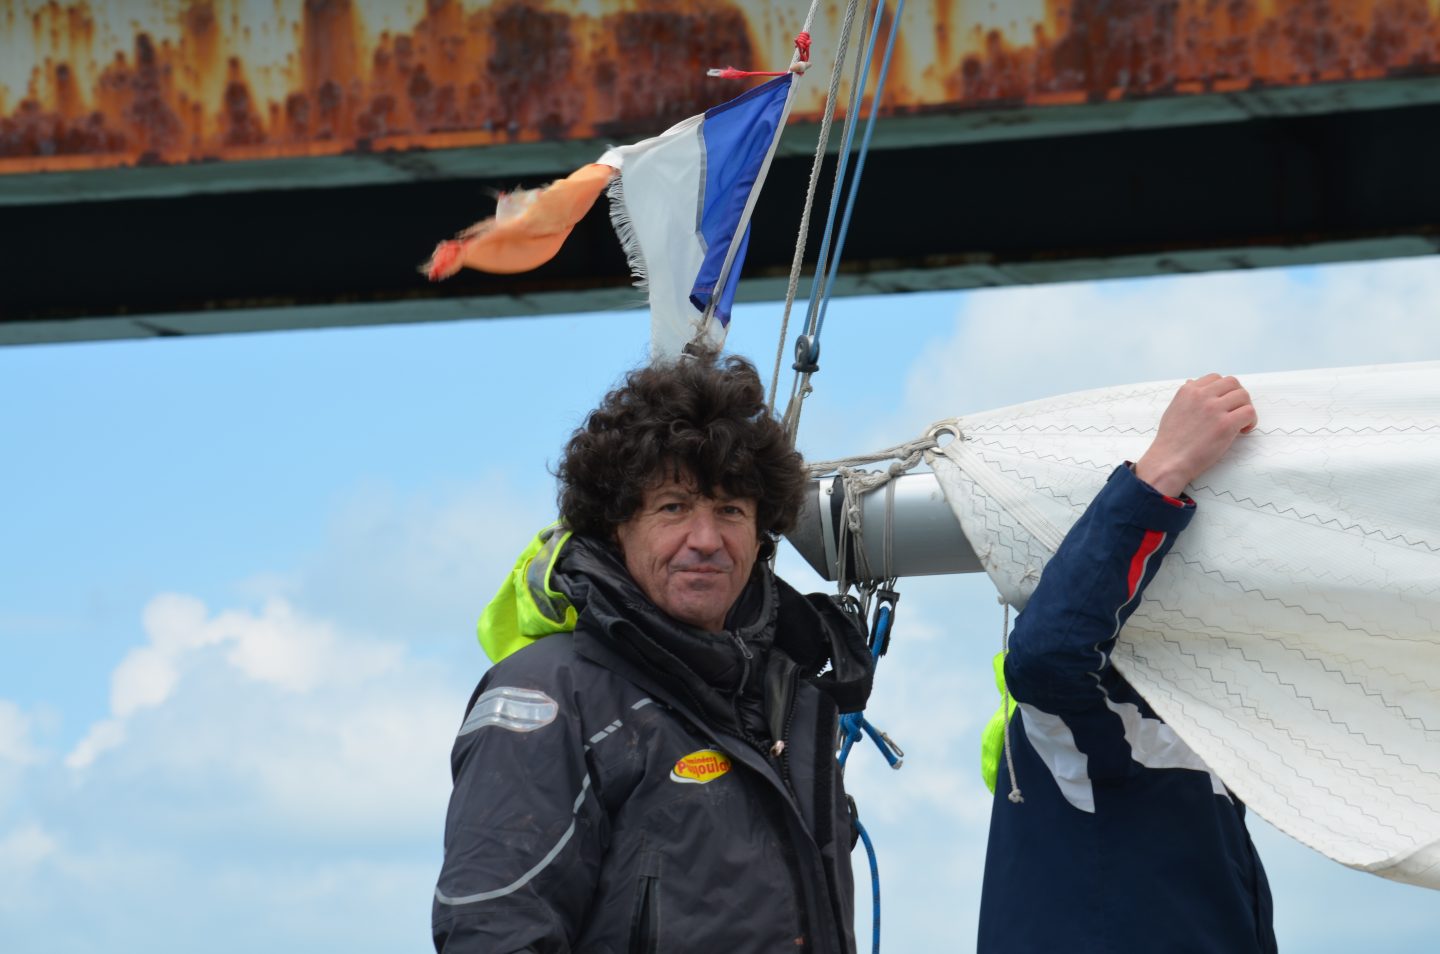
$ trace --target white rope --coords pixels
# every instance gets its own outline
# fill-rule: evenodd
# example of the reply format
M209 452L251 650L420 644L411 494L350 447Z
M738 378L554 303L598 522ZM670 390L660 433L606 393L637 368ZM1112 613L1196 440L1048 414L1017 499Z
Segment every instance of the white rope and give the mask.
M1004 721L1003 747L1011 789L1007 797L1010 802L1016 804L1025 802L1017 781L1010 741L1010 696L1007 683L1003 678L1003 661L1008 651L1009 619L1010 605L1000 596L1000 601L1004 607L1002 626L1002 713Z
M788 328L790 314L798 288L809 227L809 222L830 131L838 87L848 49L851 28L859 0L849 0L838 41L836 58L827 95L803 211L785 299L782 322L771 385L768 409L773 415L778 388L778 380ZM820 0L812 0L812 5L806 19L804 32L808 32Z
M867 79L862 73L867 58L858 54L858 49L863 43L862 38L873 30L875 20L880 14L880 0L867 0L866 26L856 37L857 50L851 78L852 101L855 119L847 115L847 121L842 128L842 138L838 152L838 156L849 156L864 101L864 89ZM832 246L824 260L816 262L816 295L809 303L810 314L807 321L806 334L816 334L819 315L819 305L829 293L828 281L831 258L839 252ZM838 196L841 186L841 163L837 161L832 186L832 196ZM837 211L839 206L835 199Z
M863 514L863 499L866 494L890 483L919 464L927 451L937 447L940 429L933 428L921 437L877 452L807 465L807 471L813 478L836 472L841 477L844 513L844 518L839 529L837 579L842 595L848 585L846 569L847 539L853 537L857 566L855 580L872 580L876 578L872 572L864 545ZM887 497L884 549L884 578L891 578L893 535L891 520L894 499L892 494ZM893 461L886 469L872 471L862 469L858 466L883 460ZM952 432L948 425L942 432Z
M856 125L863 104L864 78L862 70L869 57L860 56L857 50L851 84L853 116L848 115L843 131L832 186L832 215L837 206L844 160L849 154ZM816 280L809 303L805 334L818 343L820 307L829 295L830 256L838 253L838 249L828 249L829 242L822 244L822 256L816 263ZM805 401L814 390L810 383L814 370L797 370L792 380L792 387L782 422L792 443L797 439L799 421ZM863 45L863 37L873 31L881 12L882 0L867 0L867 19L871 28L861 30L856 47ZM777 358L783 350L788 311L777 348ZM778 390L778 361L773 389ZM876 102L871 109L879 108Z
M921 437L874 452L826 461L808 463L806 467L809 476L818 477L833 473L843 473L848 470L858 474L869 473L874 479L864 484L865 491L881 486L891 479L909 471L918 465L925 451L939 446L938 439L939 433L952 433L949 427L941 428L937 426ZM896 460L884 472L864 472L854 470L860 465L878 462L885 460Z

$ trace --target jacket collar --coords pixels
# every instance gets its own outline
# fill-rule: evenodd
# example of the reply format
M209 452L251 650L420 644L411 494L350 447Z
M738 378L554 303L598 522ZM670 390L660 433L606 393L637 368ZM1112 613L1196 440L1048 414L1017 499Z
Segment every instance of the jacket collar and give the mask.
M736 712L739 696L758 698L766 667L790 659L800 675L831 696L843 713L863 708L871 687L873 661L860 626L828 597L820 594L803 596L774 575L766 563L758 562L751 579L727 617L725 634L711 634L673 619L647 598L627 571L615 545L587 537L571 537L553 571L553 581L580 612L581 629L591 631L603 646L656 679L665 690L691 705L713 726L742 735Z

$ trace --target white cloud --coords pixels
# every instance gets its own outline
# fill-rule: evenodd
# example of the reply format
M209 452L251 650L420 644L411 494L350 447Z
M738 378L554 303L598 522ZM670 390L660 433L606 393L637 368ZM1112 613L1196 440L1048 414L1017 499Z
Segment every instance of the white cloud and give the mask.
M1440 262L1427 258L1311 269L1221 273L1088 284L1054 285L988 290L964 295L952 336L918 358L908 372L904 409L896 415L895 442L916 435L935 419L986 410L1070 391L1143 381L1197 376L1212 371L1236 374L1440 358Z
M37 824L29 823L13 830L0 839L0 872L11 874L26 874L56 852L57 846L55 839Z
M0 764L7 763L22 765L33 763L38 759L38 754L33 746L31 738L32 725L31 720L15 703L8 700L0 699Z
M65 764L72 769L82 769L92 764L101 754L122 744L126 737L124 721L113 718L108 718L95 722L82 738L65 758Z
M229 610L210 617L203 602L181 594L163 594L152 599L142 614L148 644L129 651L111 675L111 717L97 721L65 760L68 766L79 769L90 765L101 753L116 748L127 739L127 725L137 713L164 705L175 696L184 672L209 650L223 648L223 662L249 680L294 693L307 693L323 683L351 686L394 670L401 662L403 647L355 639L341 641L330 624L301 616L285 600L270 600L258 614L242 610Z
M179 679L174 652L165 652L157 645L134 650L124 658L112 675L111 708L117 717L124 718L141 709L160 705L169 697Z
M353 631L403 640L410 646L473 646L473 632L481 610L496 590L519 553L535 533L555 519L553 483L541 459L518 462L512 473L527 480L518 488L508 480L486 478L472 484L402 493L389 486L367 484L348 493L331 516L323 545L290 574L258 576L249 581L249 592L263 596L284 596L297 606Z
M26 781L36 768L43 765L48 755L36 742L37 719L11 700L0 699L0 826L5 823L9 806L18 797L24 798Z
M27 822L0 835L0 912L19 915L27 911L34 900L36 882L43 866L55 862L59 846L54 836L39 824ZM0 931L1 938L6 932Z
M67 759L71 772L34 780L36 818L0 840L0 889L2 910L25 914L16 927L36 939L46 935L64 897L92 897L85 920L64 930L58 950L83 950L104 939L122 938L121 947L154 947L146 925L172 920L182 934L224 926L219 951L300 943L326 949L345 937L347 950L423 940L449 787L448 755L472 678L483 668L477 647L473 675L410 658L402 645L363 638L275 599L259 609L210 610L195 597L167 593L150 601L142 615L147 642L128 653L114 672L112 700L129 700L96 723ZM269 911L259 920L237 912Z

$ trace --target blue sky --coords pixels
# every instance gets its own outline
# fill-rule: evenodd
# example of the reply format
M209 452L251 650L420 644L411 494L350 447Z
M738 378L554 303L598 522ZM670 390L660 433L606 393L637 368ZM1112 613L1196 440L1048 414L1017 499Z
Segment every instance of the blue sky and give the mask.
M646 354L647 317L635 312L262 335L0 349L0 950L20 952L246 950L424 951L448 782L447 749L483 662L473 624L519 547L552 516L553 482L547 471L566 436L609 385ZM1152 379L1440 358L1440 260L1424 260L836 301L829 310L820 373L801 425L800 448L814 460L874 449L917 435L934 419L1073 390ZM852 757L850 783L881 853L887 950L971 949L989 803L977 771L979 729L996 705L988 669L1002 623L988 580L972 576L904 581L893 650L884 660L869 715L907 749L906 767L893 773L867 748ZM1283 951L1431 951L1440 925L1440 895L1347 870L1254 820L1252 827L1271 876ZM729 347L756 360L768 381L779 325L778 305L739 308ZM787 551L779 569L800 586L823 586Z

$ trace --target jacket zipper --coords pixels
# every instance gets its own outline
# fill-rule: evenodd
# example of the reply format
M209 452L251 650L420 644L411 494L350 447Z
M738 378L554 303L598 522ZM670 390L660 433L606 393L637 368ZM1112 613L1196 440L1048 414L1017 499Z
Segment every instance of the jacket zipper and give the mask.
M653 876L647 875L641 877L637 892L637 898L632 922L630 954L656 954L658 947L658 910L655 896L658 879Z
M799 671L797 667L789 676L790 688L788 694L787 711L783 727L781 740L776 740L781 750L777 753L780 764L780 774L783 782L794 796L794 791L789 769L790 761L788 739L791 733L796 705L796 690L799 677Z
M742 658L742 677L740 681L740 692L736 695L737 700L744 691L750 676L750 665L754 657L753 653L738 634L732 631L726 632L740 651ZM732 706L738 731L741 738L762 754L768 754L768 749L763 739L752 735L746 727L743 714L737 701Z

